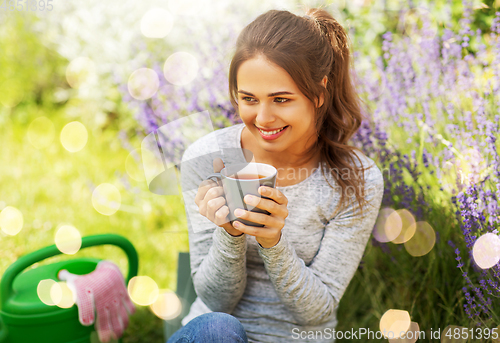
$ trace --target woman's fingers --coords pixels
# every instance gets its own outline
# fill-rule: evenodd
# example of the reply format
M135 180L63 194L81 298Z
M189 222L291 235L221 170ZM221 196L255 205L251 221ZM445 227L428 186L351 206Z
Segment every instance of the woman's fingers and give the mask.
M210 180L205 180L200 183L197 193L195 197L195 203L199 206L205 197L207 193L209 190L217 185L214 180L208 179Z
M244 198L245 203L254 207L264 210L268 211L271 215L279 217L286 218L288 214L287 206L284 204L280 204L272 200L259 197L248 194Z
M216 173L221 171L225 166L221 158L215 158L213 161L213 169Z
M284 196L282 192L275 188L270 187L266 186L260 186L258 190L261 195L270 198L280 205L287 205L288 203L288 199Z
M281 229L284 225L284 218L275 216L271 216L266 214L249 211L246 211L242 209L237 209L234 213L236 217L250 221L258 224L262 224L269 228L274 227L272 228L277 228ZM241 215L240 212L237 211L241 211Z
M214 199L221 197L223 197L224 194L223 187L217 186L212 186L212 187L206 190L205 193L204 197L200 202L198 205L200 214L206 216L207 211L208 207L208 203Z
M216 224L216 214L226 203L226 201L224 197L217 197L217 198L209 200L207 203L206 214L206 216L208 219Z
M258 227L246 225L238 221L234 221L233 224L234 228L246 234L257 237L268 238L272 238L276 236L282 230L274 227Z
M224 205L217 210L215 214L215 223L217 226L221 226L227 223L229 223L229 221L227 217L229 214L229 208L225 205L225 201L224 200Z

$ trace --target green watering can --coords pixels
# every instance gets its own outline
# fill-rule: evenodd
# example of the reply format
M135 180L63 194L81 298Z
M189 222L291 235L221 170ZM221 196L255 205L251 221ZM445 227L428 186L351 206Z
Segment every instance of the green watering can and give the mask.
M92 258L80 258L42 266L22 272L33 264L47 258L61 254L57 246L53 245L21 257L6 270L1 280L0 287L0 343L90 343L93 336L92 342L99 341L93 325L87 327L80 324L78 316L78 309L75 304L70 308L62 308L44 304L38 297L37 288L40 281L46 279L58 281L57 274L62 269L66 269L72 274L83 275L92 272L96 267L100 259ZM98 235L83 237L81 248L108 244L120 247L126 254L128 258L128 275L125 283L138 274L138 255L133 245L124 237L113 234Z

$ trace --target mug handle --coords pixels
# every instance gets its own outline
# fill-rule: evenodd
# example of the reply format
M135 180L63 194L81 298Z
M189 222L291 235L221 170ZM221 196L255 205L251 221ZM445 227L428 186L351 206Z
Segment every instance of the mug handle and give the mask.
M204 179L206 180L211 179L211 180L216 182L219 186L221 181L222 182L221 174L219 173L213 173L209 175Z

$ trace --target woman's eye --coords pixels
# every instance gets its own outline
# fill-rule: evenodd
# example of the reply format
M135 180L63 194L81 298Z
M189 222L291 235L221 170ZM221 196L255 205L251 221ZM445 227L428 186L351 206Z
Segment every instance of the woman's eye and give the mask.
M288 101L290 99L284 98L274 98L278 101L276 102L283 103L284 103Z
M288 100L290 99L282 98L276 98L274 99L278 101L276 102L282 103L290 101ZM253 100L253 98L246 96L240 99L247 102L253 102L255 102L251 100Z

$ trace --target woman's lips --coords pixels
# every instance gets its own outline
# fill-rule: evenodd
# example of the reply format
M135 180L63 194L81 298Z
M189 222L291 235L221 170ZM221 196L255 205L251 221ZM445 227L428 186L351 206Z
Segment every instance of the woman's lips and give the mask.
M266 140L272 140L276 139L284 134L288 127L288 125L286 126L278 132L271 134L265 134L261 129L257 128L262 138Z

